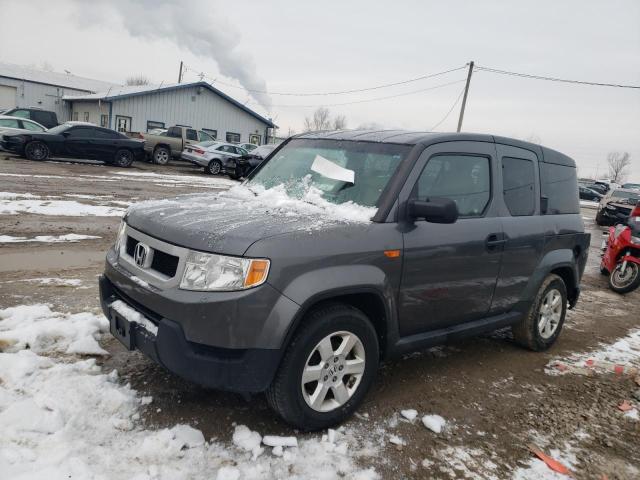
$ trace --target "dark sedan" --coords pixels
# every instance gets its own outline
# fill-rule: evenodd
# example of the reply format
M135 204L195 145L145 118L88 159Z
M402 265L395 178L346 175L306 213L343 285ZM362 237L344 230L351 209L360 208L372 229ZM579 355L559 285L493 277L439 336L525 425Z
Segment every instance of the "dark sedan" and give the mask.
M267 144L258 147L245 155L242 156L229 163L225 169L226 173L230 174L233 178L238 178L245 177L266 159L278 146L274 144Z
M596 191L586 187L579 186L579 198L582 200L587 200L599 202L602 199L603 195Z
M45 160L51 157L62 157L101 160L119 167L129 167L136 160L144 160L144 141L130 138L118 132L108 129L94 126L90 124L69 122L48 130L47 132L12 133L2 135L0 145L3 149L23 156L31 160Z

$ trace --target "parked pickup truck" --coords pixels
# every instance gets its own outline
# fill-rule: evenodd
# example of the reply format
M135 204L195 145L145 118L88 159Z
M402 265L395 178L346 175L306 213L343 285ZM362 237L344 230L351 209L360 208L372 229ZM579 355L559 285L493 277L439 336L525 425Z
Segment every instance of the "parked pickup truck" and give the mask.
M339 423L355 411L374 381L380 361L462 337L511 326L515 342L533 351L547 350L559 338L567 311L576 305L590 244L580 212L575 161L559 152L526 142L492 135L407 132L395 131L311 132L288 139L250 174L248 181L227 191L146 202L131 207L125 216L114 247L107 252L104 275L100 277L101 304L113 335L130 350L138 350L180 376L208 387L243 392L265 392L270 406L292 425L309 431Z
M198 143L204 141L216 141L211 135L204 131L184 126L171 126L165 133L158 135L147 133L138 133L137 138L145 139L145 151L152 159L155 163L163 165L168 163L171 158L179 159L183 150L186 145Z

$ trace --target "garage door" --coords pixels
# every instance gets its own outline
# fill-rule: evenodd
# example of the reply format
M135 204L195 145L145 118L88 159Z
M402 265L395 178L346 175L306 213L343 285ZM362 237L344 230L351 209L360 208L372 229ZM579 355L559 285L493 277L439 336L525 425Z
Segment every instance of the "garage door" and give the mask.
M16 107L17 89L16 87L0 85L0 109L7 109Z

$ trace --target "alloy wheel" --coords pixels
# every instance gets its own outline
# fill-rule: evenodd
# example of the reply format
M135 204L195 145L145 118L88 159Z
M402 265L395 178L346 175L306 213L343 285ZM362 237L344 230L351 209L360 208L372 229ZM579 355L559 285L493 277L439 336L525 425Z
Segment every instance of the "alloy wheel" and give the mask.
M541 337L545 339L545 340L551 338L558 328L562 315L563 308L562 295L557 289L551 289L546 294L542 302L539 310L538 329Z
M611 275L611 282L615 287L619 289L623 289L631 285L635 280L639 273L638 271L639 267L638 264L631 262L626 262L626 265L623 271L623 267L624 263L617 264L614 270Z
M349 331L339 331L326 336L314 347L305 364L302 375L301 386L303 397L308 406L312 409L319 412L328 412L344 405L351 398L358 388L365 370L365 350L362 342L358 336Z

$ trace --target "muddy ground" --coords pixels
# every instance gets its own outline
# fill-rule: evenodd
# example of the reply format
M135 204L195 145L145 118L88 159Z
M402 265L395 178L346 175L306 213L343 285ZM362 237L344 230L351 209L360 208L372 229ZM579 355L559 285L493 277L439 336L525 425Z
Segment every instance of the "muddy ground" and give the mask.
M533 441L547 449L565 448L568 441L576 450L576 478L640 478L640 422L624 418L616 406L639 388L630 377L610 375L582 376L577 375L549 376L544 368L551 359L597 347L599 343L611 343L640 325L640 290L624 297L610 292L597 267L602 232L593 223L594 210L583 209L583 216L592 236L589 264L583 282L583 293L576 309L569 314L565 329L556 345L546 353L533 353L515 346L508 331L471 339L385 363L364 405L347 426L381 447L381 455L361 458L363 466L371 465L385 478L510 478L515 468L527 465L532 458L526 446ZM104 253L113 242L119 217L63 216L23 213L14 215L0 215L0 235L29 237L73 233L102 237L75 243L0 243L0 308L23 304L47 303L59 311L99 310L96 280L102 269ZM140 163L125 171L91 162L53 162L36 163L0 153L0 192L35 195L42 199L64 199L92 205L124 206L128 202L213 189L208 179L199 169L181 163L161 167ZM154 397L143 419L150 426L168 426L184 421L202 430L206 437L228 442L235 421L263 433L290 434L291 430L274 416L261 395L248 399L233 394L209 391L187 383L156 366L140 354L128 352L109 336L102 344L112 355L103 361L106 369L115 369L142 394ZM399 410L415 407L420 414L437 413L450 421L444 432L437 436L418 423L398 421ZM80 279L80 287L42 284L41 278ZM390 434L401 436L407 444L401 448L387 442ZM154 172L172 177L145 175Z

